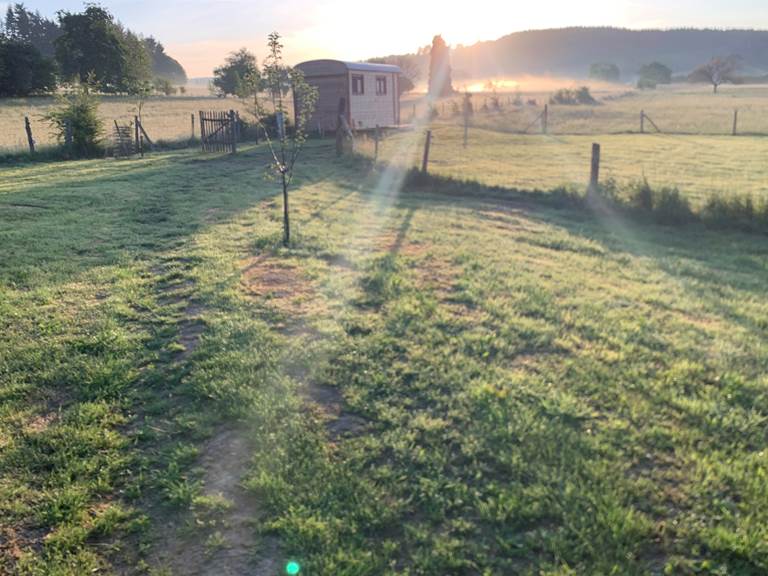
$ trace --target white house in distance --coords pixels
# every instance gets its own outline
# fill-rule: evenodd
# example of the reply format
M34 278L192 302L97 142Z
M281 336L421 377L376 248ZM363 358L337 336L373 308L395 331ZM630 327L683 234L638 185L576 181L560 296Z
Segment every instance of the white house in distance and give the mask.
M311 130L318 128L331 131L336 129L340 103L342 99L347 121L352 129L366 130L379 127L390 127L400 125L400 89L399 80L401 72L399 67L390 65L363 63L353 63L334 60L315 60L299 64L295 67L303 72L307 83L318 88L318 100L315 112L307 128Z

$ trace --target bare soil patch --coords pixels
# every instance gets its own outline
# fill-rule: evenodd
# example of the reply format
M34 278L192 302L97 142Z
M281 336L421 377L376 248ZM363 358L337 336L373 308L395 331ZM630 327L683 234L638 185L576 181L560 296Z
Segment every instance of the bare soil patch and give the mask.
M304 276L298 267L292 264L267 255L262 255L246 261L243 274L242 285L247 294L260 300L267 302L268 306L287 315L301 315L307 312L313 304L315 292L310 280Z
M239 429L223 429L204 444L197 465L202 471L202 491L204 496L217 499L226 504L226 509L219 512L204 513L199 512L192 527L183 522L167 526L163 534L164 541L150 564L169 569L174 574L196 576L237 576L248 574L259 576L272 576L278 572L277 543L272 539L259 539L257 533L257 523L260 513L257 500L243 487L242 483L254 451L248 440L248 431Z

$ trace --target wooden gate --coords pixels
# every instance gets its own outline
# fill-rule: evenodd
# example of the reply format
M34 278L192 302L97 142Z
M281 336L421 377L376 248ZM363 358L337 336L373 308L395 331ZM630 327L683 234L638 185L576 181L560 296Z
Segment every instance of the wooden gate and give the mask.
M237 150L238 128L238 121L237 114L232 110L227 112L221 111L199 112L202 149L205 152L229 152L234 154Z
M118 158L124 158L132 156L135 150L132 134L133 129L131 125L119 125L115 119L114 124L114 132L113 136L114 144L114 155Z

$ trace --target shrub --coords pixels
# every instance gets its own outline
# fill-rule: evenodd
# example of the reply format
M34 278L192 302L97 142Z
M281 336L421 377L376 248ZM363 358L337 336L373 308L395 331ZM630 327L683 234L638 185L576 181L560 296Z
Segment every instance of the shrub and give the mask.
M768 202L763 201L757 206L751 196L742 196L724 197L717 194L709 197L701 212L702 218L706 223L719 227L734 227L751 230L757 229L768 232Z
M653 189L645 178L643 181L630 185L628 201L631 209L652 216L654 220L666 224L680 224L695 221L696 217L692 210L689 202L680 192L677 188L664 187L657 189Z
M94 95L89 84L85 83L79 85L76 89L67 93L57 96L57 104L52 111L47 114L45 118L55 130L59 143L67 143L67 133L71 129L71 140L68 153L77 157L86 157L96 155L100 150L100 139L103 132L103 125L98 116L99 99Z
M691 209L689 201L681 194L677 188L671 188L665 187L656 191L653 200L653 215L657 221L667 224L681 224L694 221L695 217Z
M658 62L655 62L642 66L639 71L639 75L638 88L653 88L655 89L658 84L670 84L672 81L672 70L666 66Z
M618 82L620 78L620 69L616 64L610 63L593 63L590 68L590 78L610 82Z
M560 89L553 94L550 99L550 104L567 105L594 105L598 104L597 100L592 96L589 88L585 86L574 89Z
M637 83L638 89L645 90L655 90L657 87L657 82L649 78L640 78Z
M157 77L153 83L155 91L163 94L168 97L177 93L177 88L173 86L171 82L165 78Z
M647 180L642 180L644 181L631 184L629 191L629 202L631 207L643 211L650 212L653 208L653 191Z

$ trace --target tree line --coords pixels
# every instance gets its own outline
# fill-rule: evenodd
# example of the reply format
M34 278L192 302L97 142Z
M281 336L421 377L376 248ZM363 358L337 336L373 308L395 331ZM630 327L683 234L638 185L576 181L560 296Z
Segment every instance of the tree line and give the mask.
M168 94L175 92L174 84L186 84L187 77L183 67L165 52L164 46L153 37L143 37L120 24L108 10L97 4L88 4L82 12L58 11L55 21L44 17L38 11L32 12L22 3L15 3L7 8L4 19L0 20L0 97L20 97L53 93L62 84L88 82L101 92L109 94L132 94L158 91Z

